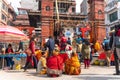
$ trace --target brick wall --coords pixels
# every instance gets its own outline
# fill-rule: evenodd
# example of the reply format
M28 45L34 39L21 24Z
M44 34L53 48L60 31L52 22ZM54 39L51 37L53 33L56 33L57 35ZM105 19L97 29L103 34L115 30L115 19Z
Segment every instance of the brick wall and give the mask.
M53 2L48 0L49 1L45 0L42 0L42 7L41 5L42 9L42 16L53 16ZM49 6L50 8L50 10L48 11L46 11L46 7Z
M51 33L55 30L53 30L53 26L51 22L53 15L53 1L51 0L42 0L41 3L42 4L41 7L42 9L41 10L42 20L41 18L42 26L42 46L45 42L45 38L46 40L49 36L53 36L53 33ZM49 10L46 10L47 7L49 7Z
M94 41L99 40L101 43L102 41L106 35L106 30L104 24L104 18L105 20L104 11L105 5L104 4L104 0L89 0L90 2L89 1L90 11L89 9L90 13L89 11L90 14L87 16L89 16L89 20L94 21L98 21L98 22L94 23L96 24L92 26L92 30L91 34L92 38L91 41ZM102 24L101 22L102 20ZM99 24L98 23L99 21Z

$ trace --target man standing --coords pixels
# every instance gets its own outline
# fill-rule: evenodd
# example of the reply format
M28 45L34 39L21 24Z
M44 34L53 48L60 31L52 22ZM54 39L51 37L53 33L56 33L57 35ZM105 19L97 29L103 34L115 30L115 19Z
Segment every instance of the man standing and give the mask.
M119 25L115 25L115 30L111 32L110 33L110 37L111 35L110 40L110 48L115 51L114 52L115 63L116 75L120 75L119 66L119 56L120 52L117 51L117 49L120 49L120 44L119 46L120 41L119 37L120 39L120 34L119 36L120 32L119 29L120 29Z
M109 41L111 41L109 39L105 38L103 42L103 46L105 47L103 47L106 54L106 59L108 68L110 65L110 61L111 53L111 49L109 45Z
M51 56L55 46L55 42L53 38L51 37L53 36L49 36L49 38L46 44L47 48L48 46L49 51L49 55L47 56Z

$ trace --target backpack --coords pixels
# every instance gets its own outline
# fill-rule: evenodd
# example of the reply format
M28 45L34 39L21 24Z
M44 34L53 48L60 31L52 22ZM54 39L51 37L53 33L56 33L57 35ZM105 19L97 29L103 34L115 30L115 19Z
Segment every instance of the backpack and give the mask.
M105 52L106 51L111 49L110 48L109 42L105 42L104 47Z

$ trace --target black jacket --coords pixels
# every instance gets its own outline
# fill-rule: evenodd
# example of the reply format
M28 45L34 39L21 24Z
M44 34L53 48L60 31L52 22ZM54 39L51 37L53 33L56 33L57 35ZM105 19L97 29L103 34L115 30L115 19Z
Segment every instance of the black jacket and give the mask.
M113 45L114 35L114 34L113 32L112 35L111 34L109 45L112 50Z

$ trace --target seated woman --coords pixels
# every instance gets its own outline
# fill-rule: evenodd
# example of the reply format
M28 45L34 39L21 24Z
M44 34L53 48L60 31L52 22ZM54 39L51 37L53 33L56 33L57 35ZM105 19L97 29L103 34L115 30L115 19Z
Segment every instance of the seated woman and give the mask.
M65 73L71 75L79 75L81 72L80 64L77 53L76 52L72 52L71 58L66 61L65 66Z
M46 67L47 69L46 65L46 61L47 53L44 51L42 51L41 54L42 54L41 58L40 58L38 63L37 66L37 73L40 73L41 75L46 74Z
M48 57L47 60L47 75L50 77L57 77L62 75L63 65L63 59L59 54L59 50L55 49L53 52L53 56Z
M10 67L8 68L13 69L14 61L13 62L13 57L5 57L5 59L7 63L7 67ZM5 51L6 54L10 54L14 53L13 49L11 44L9 44L7 49Z
M42 56L42 50L36 50L35 53L37 60L38 62Z

